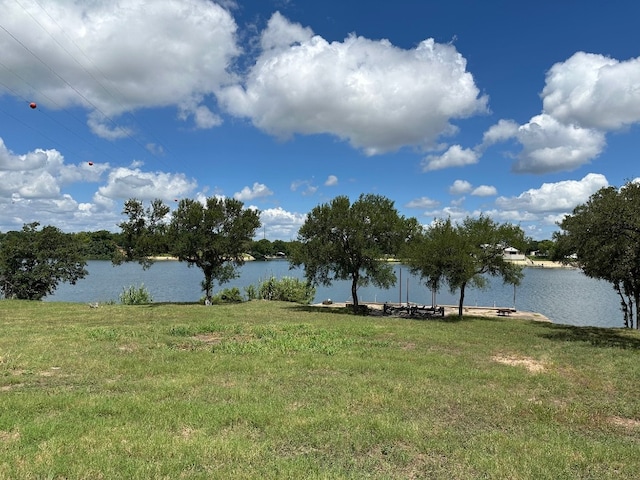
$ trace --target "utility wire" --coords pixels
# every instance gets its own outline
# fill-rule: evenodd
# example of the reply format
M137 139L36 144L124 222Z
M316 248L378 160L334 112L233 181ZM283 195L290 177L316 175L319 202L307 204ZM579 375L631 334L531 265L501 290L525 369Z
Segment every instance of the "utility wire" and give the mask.
M74 62L82 68L88 76L92 78L121 108L121 110L137 123L140 124L140 120L128 109L122 103L119 98L113 95L112 91L105 86L101 81L69 52L18 0L14 0L40 27L50 37L74 60ZM32 0L48 17L59 29L60 33L72 44L101 76L109 83L110 87L118 93L121 98L122 94L117 87L99 67L74 40L67 34L65 30L38 0ZM149 132L157 145L161 147L164 152L168 152L166 147L149 129ZM145 131L147 131L148 126L145 126Z

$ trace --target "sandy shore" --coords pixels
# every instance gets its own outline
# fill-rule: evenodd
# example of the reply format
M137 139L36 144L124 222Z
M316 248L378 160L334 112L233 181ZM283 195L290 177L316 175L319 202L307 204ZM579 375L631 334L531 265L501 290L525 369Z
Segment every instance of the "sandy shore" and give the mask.
M530 320L546 322L550 322L549 318L537 312L533 312L514 310L507 307L498 307L464 306L463 311L464 315L480 317L495 318L508 318L526 320ZM382 315L383 303L364 302L361 304L365 304L371 309L373 314ZM458 307L451 305L443 305L445 317L458 315ZM320 303L312 305L323 308L345 308L348 304L337 302L327 305ZM508 316L498 316L498 309L510 309Z
M509 262L526 267L537 268L577 268L570 265L566 265L561 263L548 260L535 260L528 258L524 260L508 260Z

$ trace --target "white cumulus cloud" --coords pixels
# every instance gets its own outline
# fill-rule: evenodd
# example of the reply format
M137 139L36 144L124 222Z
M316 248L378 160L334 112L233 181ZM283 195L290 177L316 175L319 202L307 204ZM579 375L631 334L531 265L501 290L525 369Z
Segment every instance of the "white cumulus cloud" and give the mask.
M109 172L107 184L98 189L98 195L111 199L120 199L136 198L143 200L161 199L167 202L172 202L176 198L185 197L197 187L195 180L188 180L184 174L178 174L162 172L152 172L144 171L139 168L118 167Z
M562 122L578 124L586 128L595 128L603 130L616 130L629 125L640 122L640 57L622 61L601 55L582 52L577 52L566 61L557 63L551 67L546 76L546 84L542 92L543 106L545 112Z
M412 200L405 205L406 208L433 209L439 206L440 202L436 200L423 196L424 197L417 198Z
M522 147L520 151L507 153L516 160L513 165L513 172L540 174L574 170L596 159L606 146L606 134L640 122L640 57L622 61L599 54L577 52L565 61L554 64L547 73L544 87L541 94L543 111L521 126L511 120L501 120L485 132L482 144L477 147L481 152L493 144L514 139Z
M591 173L579 180L568 180L555 183L544 183L540 188L528 190L516 197L499 197L496 201L496 205L502 209L523 210L534 213L543 213L564 212L569 213L578 205L586 202L591 195L601 188L609 185L605 175Z
M338 177L334 175L329 175L326 180L324 184L326 186L336 186L338 183Z
M428 155L422 162L422 168L424 172L443 169L453 167L459 167L477 163L480 156L475 150L462 148L460 145L453 145L441 155Z
M376 41L353 35L340 42L329 42L306 28L290 22L277 12L271 18L262 36L262 51L243 85L236 85L225 89L220 99L229 111L236 115L250 118L256 127L279 137L287 138L295 134L332 134L371 155L396 150L404 146L430 147L441 134L454 132L451 119L464 118L486 110L487 97L481 96L472 76L466 69L466 61L453 45L436 43L433 39L424 40L415 49L407 50L396 47L386 40Z
M239 192L237 192L233 195L236 200L239 200L244 202L258 198L263 198L274 194L266 185L256 182L255 182L252 187L246 186Z
M306 214L297 213L288 211L280 207L262 210L260 216L261 221L269 237L287 240L294 240L299 229L303 224L306 219Z
M231 14L218 4L207 0L164 0L160 2L148 2L144 0L122 0L115 9L112 1L68 2L42 0L38 2L2 2L2 27L12 35L0 35L0 50L5 68L0 69L0 93L5 88L27 98L33 98L40 105L53 109L81 106L89 111L89 124L95 133L107 138L118 138L133 134L129 126L114 124L112 120L122 113L144 108L174 106L193 115L196 125L201 128L216 126L221 120L204 106L208 96L214 95L219 88L236 80L228 67L240 51L235 38L237 26ZM30 84L24 83L23 78L30 78ZM33 55L25 53L25 46Z
M471 191L471 195L483 197L491 196L495 196L497 194L497 190L496 187L487 185L482 185L475 188Z
M470 192L473 188L471 183L465 180L458 179L454 181L454 182L449 188L449 193L453 195L462 195Z

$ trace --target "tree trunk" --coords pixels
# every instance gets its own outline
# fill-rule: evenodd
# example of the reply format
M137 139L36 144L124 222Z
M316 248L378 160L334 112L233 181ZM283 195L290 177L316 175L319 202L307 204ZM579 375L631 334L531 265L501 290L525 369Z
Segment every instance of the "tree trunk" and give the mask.
M357 289L359 277L358 275L354 275L352 278L351 292L352 294L353 308L354 312L358 312L359 304L358 302Z
M636 330L640 330L640 322L638 322L638 315L640 315L640 302L640 291L636 290L633 295L634 299L633 299L636 303ZM633 318L631 318L631 328L633 328Z
M205 301L208 305L211 301L212 296L213 278L213 269L205 267L202 268L204 275L204 280L202 284L203 289L205 293Z
M460 293L458 309L458 316L461 317L463 316L463 310L464 298L465 292L466 282L461 285L460 289Z

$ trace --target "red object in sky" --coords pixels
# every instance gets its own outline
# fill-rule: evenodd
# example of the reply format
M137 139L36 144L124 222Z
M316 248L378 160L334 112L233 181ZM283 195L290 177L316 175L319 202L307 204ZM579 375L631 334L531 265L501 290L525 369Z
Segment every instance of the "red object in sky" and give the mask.
M37 108L37 104L35 102L31 102L29 105L31 109L35 109Z

